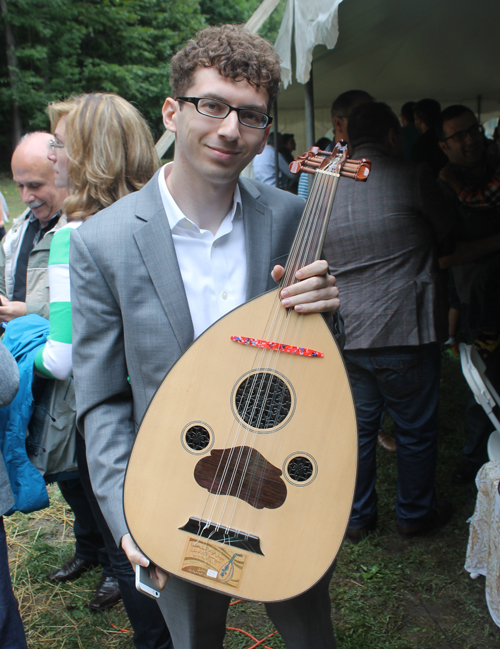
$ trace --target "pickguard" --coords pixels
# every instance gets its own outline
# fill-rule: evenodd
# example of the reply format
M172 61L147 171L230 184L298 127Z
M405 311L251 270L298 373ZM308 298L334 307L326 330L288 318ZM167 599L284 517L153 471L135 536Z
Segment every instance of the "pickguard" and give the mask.
M281 477L282 473L280 469L268 462L265 457L256 450L245 446L240 446L228 449L213 449L209 456L203 457L196 465L194 472L195 479L198 484L213 494L227 495L237 497L257 509L276 509L283 505L287 496L286 484Z

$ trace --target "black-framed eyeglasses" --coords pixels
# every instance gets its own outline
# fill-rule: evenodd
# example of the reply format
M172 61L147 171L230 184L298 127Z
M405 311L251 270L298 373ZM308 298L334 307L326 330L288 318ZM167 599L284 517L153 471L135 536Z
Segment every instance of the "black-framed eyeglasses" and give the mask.
M460 143L465 141L468 135L470 135L475 138L478 137L484 133L484 127L479 124L475 124L468 129L457 132L443 139L442 141L446 141L452 139L455 143Z
M64 144L54 139L51 139L49 142L49 146L52 152L53 152L55 148L64 148Z
M252 109L234 107L222 101L210 98L198 97L176 97L176 101L182 101L192 103L200 114L218 119L225 119L231 111L235 111L241 124L250 128L263 129L272 123L272 117L266 113Z

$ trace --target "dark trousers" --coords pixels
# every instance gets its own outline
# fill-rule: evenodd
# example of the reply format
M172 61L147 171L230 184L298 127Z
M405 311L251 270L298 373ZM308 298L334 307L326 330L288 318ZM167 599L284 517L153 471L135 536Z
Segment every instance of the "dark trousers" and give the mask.
M140 649L173 649L173 647L168 628L157 604L154 600L138 592L135 586L135 575L131 565L123 550L117 546L113 536L102 514L101 510L93 492L87 464L85 440L81 435L77 433L76 447L79 472L80 478L95 519L102 536L114 575L118 581L121 594L126 611L134 631L134 645Z
M3 517L0 517L0 645L1 649L26 649L27 645L24 630L19 611L18 604L14 595L11 582L9 569L6 536L3 521Z
M376 447L381 415L385 405L395 424L397 449L398 481L396 508L398 521L401 525L410 527L420 522L434 510L436 503L434 484L437 452L438 414L440 366L440 357L437 343L413 347L400 347L345 351L344 355L352 387L357 412L359 435L359 453L358 474L355 496L350 525L353 529L364 527L373 519L377 512L376 477Z
M58 485L64 498L74 513L75 557L97 565L101 564L104 576L113 576L113 572L103 538L81 479L76 479L58 482Z
M222 649L226 628L226 617L231 597L208 590L199 586L171 576L159 600L159 605L171 631L175 649ZM336 649L336 644L331 617L331 604L329 594L329 585L334 569L333 565L320 581L308 591L297 597L286 601L266 604L266 612L285 642L287 649Z

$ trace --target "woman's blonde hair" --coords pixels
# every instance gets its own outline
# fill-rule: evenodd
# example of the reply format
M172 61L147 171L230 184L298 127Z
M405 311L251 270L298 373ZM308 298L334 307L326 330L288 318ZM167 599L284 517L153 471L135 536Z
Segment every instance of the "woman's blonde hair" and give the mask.
M72 109L67 113L65 139L68 156L68 173L71 180L71 194L65 201L63 209L69 220L84 219L109 206L124 196L141 188L150 180L160 163L149 127L136 108L120 96L107 93L94 93L73 98L64 104L74 102ZM62 107L52 109L54 113Z
M72 97L66 101L52 102L47 106L47 111L50 121L50 130L52 134L54 133L58 123L62 118L67 116L76 106L79 99L78 97Z

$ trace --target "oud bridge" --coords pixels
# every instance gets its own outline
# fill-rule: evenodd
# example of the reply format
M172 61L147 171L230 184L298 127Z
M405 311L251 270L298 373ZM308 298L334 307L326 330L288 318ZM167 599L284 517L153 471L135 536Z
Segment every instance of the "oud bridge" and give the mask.
M253 535L240 531L210 523L202 519L191 517L187 523L179 529L199 537L202 537L214 542L218 542L235 548L239 548L250 552L264 556L260 546L260 539Z

